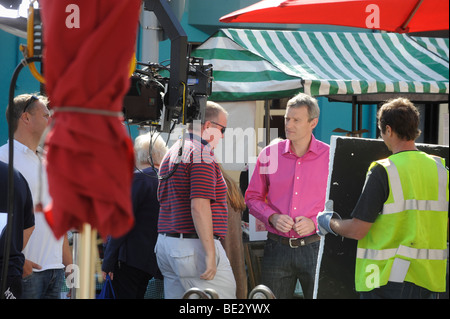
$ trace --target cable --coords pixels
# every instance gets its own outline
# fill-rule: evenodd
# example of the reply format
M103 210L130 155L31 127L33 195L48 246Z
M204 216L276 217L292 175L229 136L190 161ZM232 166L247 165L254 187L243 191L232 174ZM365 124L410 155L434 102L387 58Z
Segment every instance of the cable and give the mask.
M2 273L0 278L1 282L0 299L5 299L4 292L6 289L8 268L12 231L12 226L14 210L14 141L13 137L14 133L11 123L13 122L13 116L14 112L10 111L8 114L8 132L9 136L8 140L9 144L8 173L8 192L7 201L8 199L7 208L7 221L5 233L5 241L3 258ZM40 61L41 57L31 57L23 59L16 68L14 72L10 83L8 104L11 111L14 107L14 96L16 83L21 70L31 62Z
M317 299L317 296L320 276L320 271L323 254L325 242L325 236L320 236L320 243L319 247L318 256L316 267L315 278L314 284L313 299Z
M181 140L180 145L178 152L177 158L176 160L173 168L172 171L167 174L163 176L162 176L158 174L159 181L166 180L172 176L174 174L178 167L181 161L182 156L184 147L185 137L186 128L184 126L182 129L181 137L180 135L179 140Z
M183 82L180 83L183 85L183 89L182 104L182 124L185 125L185 113L186 97L186 84Z

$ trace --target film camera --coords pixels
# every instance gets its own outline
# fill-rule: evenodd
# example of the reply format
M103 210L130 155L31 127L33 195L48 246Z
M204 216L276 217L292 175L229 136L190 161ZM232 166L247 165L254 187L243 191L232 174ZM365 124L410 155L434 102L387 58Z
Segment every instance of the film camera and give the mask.
M136 69L131 78L131 83L129 91L124 99L124 105L123 109L125 118L130 124L146 125L153 126L163 132L169 132L172 128L174 124L191 122L194 120L202 120L206 104L207 97L211 94L212 64L204 65L202 58L189 57L187 65L186 82L180 81L179 86L182 90L174 89L171 90L169 83L170 79L170 67L166 67L155 63L144 63L138 62L137 65L143 67L142 69ZM173 94L178 96L169 98Z
M207 97L211 94L212 76L212 65L204 65L202 58L190 57L190 50L187 40L187 36L169 4L166 0L144 0L144 10L153 11L165 33L171 42L170 68L154 63L136 63L143 69L136 69L131 79L131 87L124 100L124 114L127 121L132 124L149 125L162 132L171 132L175 124L181 123L185 124L195 120L204 120Z

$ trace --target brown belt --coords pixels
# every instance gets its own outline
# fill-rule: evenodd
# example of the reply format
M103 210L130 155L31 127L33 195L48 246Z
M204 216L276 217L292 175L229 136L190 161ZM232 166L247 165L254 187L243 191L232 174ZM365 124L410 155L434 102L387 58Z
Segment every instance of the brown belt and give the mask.
M268 232L268 238L281 243L281 244L289 246L292 248L296 248L307 245L320 240L320 236L316 234L301 238L290 238L282 236L280 236L270 232Z

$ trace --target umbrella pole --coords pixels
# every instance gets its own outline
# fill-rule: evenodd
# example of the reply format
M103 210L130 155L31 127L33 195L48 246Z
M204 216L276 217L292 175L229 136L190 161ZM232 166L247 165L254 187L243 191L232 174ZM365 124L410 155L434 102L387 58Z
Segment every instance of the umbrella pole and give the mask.
M72 250L73 264L77 266L79 265L79 247L80 235L78 231L73 231L73 239ZM70 288L69 288L71 291L70 295L72 300L73 299L77 299L79 289L79 285L77 284ZM75 280L78 280L78 284L80 279L79 277ZM79 271L78 274L79 276Z
M90 224L84 223L82 231L80 235L81 239L80 248L80 288L79 299L95 299L95 282L94 277L95 273L96 243L96 230L92 229Z
M357 120L356 120L357 102L357 98L354 94L352 97L352 125L351 129L352 135L356 130L356 124Z

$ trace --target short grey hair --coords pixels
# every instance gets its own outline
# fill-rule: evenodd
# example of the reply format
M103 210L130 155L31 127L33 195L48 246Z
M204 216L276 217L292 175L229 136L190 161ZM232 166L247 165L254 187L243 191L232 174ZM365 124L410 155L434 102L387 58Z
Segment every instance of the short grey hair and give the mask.
M222 113L228 116L228 112L219 104L215 102L211 101L207 101L205 112L205 121L211 121L218 120L219 114Z
M306 106L308 111L309 117L309 121L310 121L316 118L319 118L320 114L320 109L318 105L318 103L316 99L304 93L299 93L288 101L287 104L286 108L292 107L294 108L298 108L304 106Z
M164 157L168 150L163 139L159 134L153 133L148 132L144 134L137 136L134 143L134 148L136 159L136 163L138 167L142 164L150 164L149 154L151 148L152 159L154 164L159 165Z

